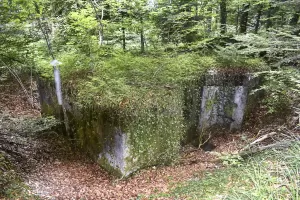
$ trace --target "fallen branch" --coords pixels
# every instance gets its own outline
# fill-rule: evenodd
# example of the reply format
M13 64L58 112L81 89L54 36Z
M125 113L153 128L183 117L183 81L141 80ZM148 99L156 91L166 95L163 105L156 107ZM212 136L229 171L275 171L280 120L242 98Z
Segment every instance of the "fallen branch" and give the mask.
M265 140L277 134L277 132L272 132L270 133L269 133L260 137L254 141L252 142L244 148L240 151L247 151L245 150L249 149L256 144Z
M254 146L253 145L264 140L277 134L277 132L273 132L269 133L265 135L264 135L251 143L250 142L250 146Z
M242 157L245 157L261 152L265 150L272 149L282 149L286 148L290 146L298 140L286 140L284 141L276 142L276 143L265 146L262 146L258 147L248 150L243 150L238 154Z

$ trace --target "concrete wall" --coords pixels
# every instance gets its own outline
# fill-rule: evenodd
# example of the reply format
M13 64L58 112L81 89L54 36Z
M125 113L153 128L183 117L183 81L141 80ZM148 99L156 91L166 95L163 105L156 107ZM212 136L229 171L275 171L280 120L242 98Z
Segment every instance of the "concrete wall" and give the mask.
M63 106L58 106L54 86L48 81L39 80L39 85L40 101L43 115L53 115L64 122L63 132L73 139L81 149L100 164L103 168L120 177L127 176L138 169L153 165L170 162L175 157L179 154L181 135L184 131L182 126L183 122L181 102L177 102L174 96L165 96L169 103L161 108L156 106L147 110L152 113L151 117L145 116L129 116L128 119L124 119L117 109L113 109L102 108L98 106L90 107L78 107L75 103L70 91L63 90Z
M253 75L245 73L240 74L240 73L235 74L227 72L209 71L206 77L205 83L203 87L202 94L200 110L201 111L199 119L198 131L202 132L208 129L214 129L214 128L233 131L241 129L243 123L245 111L247 107L247 101L249 93L253 87L257 84L257 79L254 78Z

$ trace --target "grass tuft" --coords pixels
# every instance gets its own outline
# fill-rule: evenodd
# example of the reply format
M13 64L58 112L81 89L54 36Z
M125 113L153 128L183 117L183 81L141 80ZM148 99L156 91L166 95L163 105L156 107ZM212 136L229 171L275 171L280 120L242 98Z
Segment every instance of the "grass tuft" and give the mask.
M172 199L203 199L207 200L212 199L223 199L234 200L247 199L251 200L264 199L272 200L285 199L300 199L300 143L298 143L287 149L279 151L274 149L248 159L244 161L242 165L236 166L232 166L213 172L206 172L201 178L197 177L190 181L188 181L179 185L168 193L164 193L150 197L153 199L160 197L164 197Z

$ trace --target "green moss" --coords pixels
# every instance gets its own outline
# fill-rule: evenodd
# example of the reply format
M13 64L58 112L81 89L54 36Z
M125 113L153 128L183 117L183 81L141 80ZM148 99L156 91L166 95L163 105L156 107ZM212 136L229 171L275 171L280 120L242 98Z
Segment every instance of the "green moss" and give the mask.
M103 147L103 138L102 127L103 125L101 121L101 116L98 114L94 113L94 111L88 110L83 112L82 116L78 117L74 116L72 120L76 122L73 124L75 131L74 136L76 140L79 147L92 158L96 160ZM93 120L93 116L95 117Z
M80 147L95 159L101 151L104 144L110 140L115 132L116 127L127 135L127 144L129 148L129 155L126 159L126 171L152 165L171 163L178 155L181 140L186 132L186 128L197 127L199 112L188 117L184 116L182 109L186 106L184 102L184 88L191 87L198 91L200 87L190 86L191 82L197 82L202 75L210 68L219 66L215 57L202 57L196 54L187 54L183 55L155 57L147 56L136 56L125 53L107 59L94 61L93 74L88 66L77 66L75 71L72 63L91 63L80 56L81 62L76 62L79 57L67 57L71 64L62 60L64 64L61 67L62 79L67 90L72 85L72 92L67 93L72 97L72 103L78 105L77 112L81 113L80 116L69 117L71 125L74 129L74 137ZM194 102L195 107L188 107L196 110L199 105L199 96L191 98ZM99 162L108 169L110 164L103 157ZM212 100L206 104L207 109L212 109L216 100ZM55 113L55 104L52 108L45 108L46 112ZM193 122L186 122L193 117ZM84 72L87 76L81 76Z
M164 97L164 101L168 102L168 104L158 101L157 104L145 109L140 109L132 119L125 128L125 131L128 135L128 140L130 155L126 160L128 169L144 167L154 165L167 164L173 161L177 158L179 152L180 142L185 132L185 121L183 117L182 109L183 103L181 93L174 93L173 96Z
M53 105L45 104L47 103L42 103L41 106L41 110L44 115L49 116L55 116L56 113L55 108Z
M236 106L234 103L228 103L224 105L224 112L225 116L230 117L232 117L234 110Z
M206 100L205 109L208 110L212 110L215 103L216 103L216 99L214 98L215 99L211 99L207 101Z
M123 174L121 170L117 168L112 167L112 166L107 159L107 157L106 159L103 155L99 160L98 158L98 162L101 167L106 170L111 174L117 177L123 177Z

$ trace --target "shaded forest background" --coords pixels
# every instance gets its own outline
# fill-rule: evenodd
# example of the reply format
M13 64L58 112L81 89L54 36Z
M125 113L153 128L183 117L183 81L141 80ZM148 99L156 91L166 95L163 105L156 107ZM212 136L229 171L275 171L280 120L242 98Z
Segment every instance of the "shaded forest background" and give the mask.
M206 67L260 67L263 72L261 61L272 70L284 70L284 73L272 73L266 81L270 84L263 89L271 89L270 95L277 98L269 104L273 104L286 97L287 87L298 83L290 83L290 76L296 74L283 68L292 65L292 70L299 67L299 38L300 28L299 24L300 2L295 0L217 0L213 1L173 0L135 0L131 1L95 0L74 0L58 1L38 0L34 1L12 0L5 0L0 3L1 12L0 23L0 65L2 74L37 74L41 76L51 78L53 73L50 61L56 59L62 63L61 68L64 83L71 85L78 83L81 78L88 77L85 82L76 85L84 85L83 99L90 101L93 96L89 95L91 91L99 93L110 101L120 102L129 88L125 85L136 84L124 79L124 75L142 80L147 76L142 66L158 64L159 60L164 60L160 65L167 66L169 72L151 82L164 81L156 84L164 84L175 79L183 79L192 71L199 71L199 65ZM160 70L152 69L154 79ZM273 88L278 86L278 81L284 85L279 88ZM205 59L194 60L199 55ZM127 65L136 66L127 70ZM99 84L105 89L99 91ZM124 57L127 61L124 65ZM280 76L281 78L271 78Z

